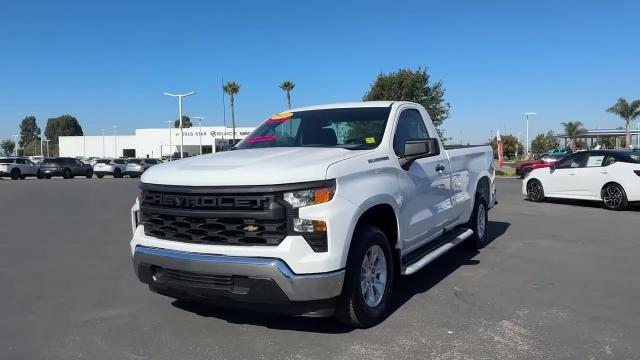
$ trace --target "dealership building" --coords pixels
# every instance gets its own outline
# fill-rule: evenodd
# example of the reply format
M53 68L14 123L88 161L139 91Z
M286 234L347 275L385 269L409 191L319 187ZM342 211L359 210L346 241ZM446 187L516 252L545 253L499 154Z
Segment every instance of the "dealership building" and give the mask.
M196 127L184 128L181 135L181 130L176 128L152 129L136 129L134 135L118 135L111 134L84 136L59 136L59 156L66 157L104 157L111 158L118 157L159 158L171 155L179 158L181 138L183 142L183 151L186 156L199 155L201 146L203 154L221 151L227 145L232 143L233 133L232 128L218 127L203 127ZM241 140L252 132L255 128L245 127L236 127L236 141Z

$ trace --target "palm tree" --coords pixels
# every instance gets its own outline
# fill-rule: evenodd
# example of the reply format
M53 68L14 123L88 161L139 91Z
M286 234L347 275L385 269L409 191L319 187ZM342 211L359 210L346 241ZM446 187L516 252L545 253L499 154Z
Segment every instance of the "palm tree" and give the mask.
M294 89L295 85L292 81L283 81L279 86L282 90L286 92L287 99L288 103L288 108L291 109L291 91Z
M569 137L571 141L570 145L571 149L575 149L577 137L580 135L585 133L587 131L583 127L583 123L579 121L573 122L565 122L561 123L564 127L564 133Z
M607 112L614 113L621 117L625 121L626 137L626 144L628 147L631 143L631 122L640 116L640 100L636 100L630 103L624 98L619 98L617 102L611 107L606 110Z
M236 126L235 123L234 102L235 96L240 90L240 85L234 81L228 81L223 87L224 92L230 96L230 102L232 118L233 138L233 144L235 145Z

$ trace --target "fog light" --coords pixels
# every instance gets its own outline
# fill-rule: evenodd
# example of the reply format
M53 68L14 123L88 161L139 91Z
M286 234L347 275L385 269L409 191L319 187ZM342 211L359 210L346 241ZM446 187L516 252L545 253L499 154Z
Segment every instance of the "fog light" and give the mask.
M295 218L293 220L294 231L299 232L305 232L309 233L316 232L314 233L321 232L326 232L327 228L326 223L323 221L305 219Z

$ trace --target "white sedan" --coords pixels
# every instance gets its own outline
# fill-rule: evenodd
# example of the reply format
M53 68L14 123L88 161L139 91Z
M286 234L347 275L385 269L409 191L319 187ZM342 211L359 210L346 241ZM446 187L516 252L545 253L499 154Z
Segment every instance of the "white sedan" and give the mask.
M533 170L523 181L522 192L531 201L543 201L546 197L601 201L606 208L613 210L625 210L630 202L640 201L640 151L616 150L594 150L574 153L564 158L548 168L541 168Z

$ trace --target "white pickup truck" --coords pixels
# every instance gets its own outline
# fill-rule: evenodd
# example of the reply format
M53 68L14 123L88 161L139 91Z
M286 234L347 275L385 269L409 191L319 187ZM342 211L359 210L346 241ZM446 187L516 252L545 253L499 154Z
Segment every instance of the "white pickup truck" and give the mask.
M487 230L487 210L495 204L493 153L489 146L469 146L449 149L443 145L425 109L418 104L406 102L363 102L299 108L273 115L230 151L185 159L155 166L142 175L139 195L132 209L133 237L130 244L136 274L152 291L179 299L245 307L255 305L262 310L313 316L335 315L339 320L356 327L369 327L384 319L389 308L392 291L400 276L414 273L439 256L465 240L476 248L484 247Z

